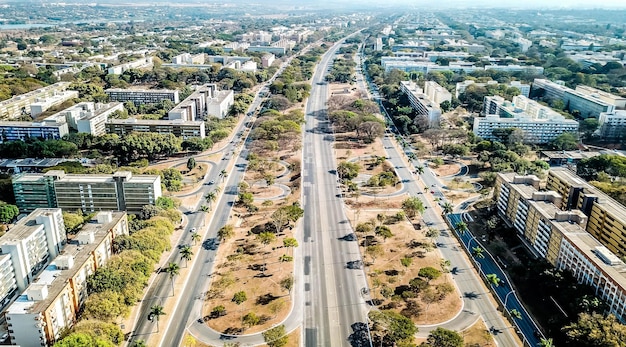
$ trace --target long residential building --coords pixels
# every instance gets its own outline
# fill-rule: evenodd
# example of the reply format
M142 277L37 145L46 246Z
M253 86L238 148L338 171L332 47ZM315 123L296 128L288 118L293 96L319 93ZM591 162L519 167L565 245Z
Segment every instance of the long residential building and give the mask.
M68 134L69 132L67 123L51 122L47 121L39 122L24 122L4 121L0 121L0 142L20 140L25 140L30 138L53 139L59 139Z
M612 252L621 256L626 256L626 208L618 202L613 199L578 176L566 169L554 169L549 172L546 187L559 193L564 197L561 203L558 207L565 210L576 209L580 210L587 215L589 219L586 228L587 231L597 239Z
M611 112L606 112L600 113L599 120L598 118L599 124L598 133L602 139L610 141L623 141L626 137L626 110L618 110Z
M434 81L425 81L424 86L424 94L431 100L436 104L439 105L443 102L446 101L450 102L452 97L451 93L446 89Z
M17 95L7 100L0 102L0 119L7 119L16 118L22 115L29 114L31 113L30 105L40 99L49 97L67 90L70 84L69 82L60 82L34 90L25 94Z
M594 288L597 296L607 302L610 311L622 321L626 321L626 264L590 233L585 230L594 221L579 210L563 210L558 207L568 198L555 191L539 191L539 179L535 176L517 176L513 173L499 173L496 180L495 196L497 210L507 223L511 224L530 250L536 255L545 259L557 268L571 271L577 280Z
M205 138L205 122L201 121L186 121L181 119L169 120L145 120L132 118L126 119L111 119L106 124L106 129L107 133L111 133L123 136L132 132L152 132L162 134L173 134L184 139L195 137Z
M622 109L626 109L626 98L608 93L588 86L581 85L576 87L576 89L572 89L558 83L543 79L535 79L532 84L531 94L550 100L562 100L567 110L572 113L579 112L581 118L586 118L593 117L598 118L601 113L610 113L616 110Z
M69 128L84 133L90 133L91 135L98 136L105 134L105 123L111 115L117 111L125 111L122 102L115 102L104 104L89 102L82 102L44 119L45 122L67 123Z
M381 57L381 66L388 72L395 69L407 72L419 72L425 74L436 71L444 71L463 72L470 73L474 71L480 71L493 70L509 72L522 72L530 74L543 74L544 68L540 66L503 65L495 65L477 66L471 62L451 62L447 65L439 65L430 61L425 61L406 59L397 59L397 57Z
M409 81L400 81L401 91L407 95L411 105L418 114L424 116L428 119L429 127L434 128L439 127L441 112L439 105L430 100L420 87L415 82Z
M51 346L62 337L63 332L72 327L77 320L81 308L88 297L87 286L87 278L105 264L113 254L113 244L116 237L128 234L128 224L126 212L99 212L92 221L86 223L73 240L68 243L62 253L53 260L37 278L8 308L5 315L12 344L27 347Z
M126 63L111 67L107 69L108 74L115 74L119 75L131 69L135 69L146 68L151 67L153 63L153 57L143 57L136 60Z
M19 293L23 292L50 261L59 255L67 241L64 223L61 209L55 208L51 209L46 208L35 210L27 216L18 221L9 232L0 237L0 309L4 309Z
M473 133L486 140L499 140L493 133L493 130L498 129L514 128L521 129L524 134L523 142L537 144L548 143L564 132L577 132L579 125L575 120L567 119L563 116L549 108L527 98L522 96L515 96L512 103L499 96L486 96L484 104L484 117L474 117Z
M145 104L150 104L159 103L163 100L169 100L176 104L180 103L178 90L171 90L163 89L159 90L145 89L120 89L116 88L114 89L108 89L104 92L109 96L109 100L123 102L131 101L137 106Z
M161 186L161 180L159 175L134 175L130 172L120 170L112 175L67 174L62 170L52 170L42 174L27 173L15 175L12 180L16 204L21 212L30 212L37 208L52 207L58 207L67 210L81 210L85 212L93 212L105 210L139 212L144 205L154 205L157 199L162 195Z
M216 84L208 84L198 88L188 97L178 105L168 112L168 119L173 120L179 119L185 121L194 121L205 116L213 116L219 118L224 118L227 114L234 102L234 93L232 90L224 91L218 91Z
M61 92L58 92L48 97L40 99L36 99L35 102L30 104L30 115L34 118L47 110L52 107L60 105L65 102L79 97L79 92L71 90L66 90Z

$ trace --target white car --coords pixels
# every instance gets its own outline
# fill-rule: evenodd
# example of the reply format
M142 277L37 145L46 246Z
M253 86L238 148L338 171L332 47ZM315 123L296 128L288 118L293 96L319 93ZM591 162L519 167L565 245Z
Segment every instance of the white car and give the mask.
M195 227L191 229L190 232L194 233L194 231L195 233L197 229Z

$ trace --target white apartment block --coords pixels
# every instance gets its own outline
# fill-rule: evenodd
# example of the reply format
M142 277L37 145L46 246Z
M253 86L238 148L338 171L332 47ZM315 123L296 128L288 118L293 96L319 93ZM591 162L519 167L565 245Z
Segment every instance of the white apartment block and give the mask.
M243 34L240 39L244 42L253 42L270 43L272 40L273 34L268 32L262 31L259 31L250 33Z
M123 73L128 70L133 69L148 68L153 65L153 57L144 57L134 61L126 63L111 67L107 69L108 74L115 74L119 75Z
M105 134L105 123L112 114L117 111L125 111L122 102L114 102L106 104L102 104L90 102L82 102L44 119L45 122L67 123L68 128L76 130L83 133L90 133L91 135L98 136Z
M436 71L443 71L464 72L469 73L475 71L481 71L492 70L510 72L522 72L530 74L543 74L544 68L540 66L505 65L487 65L483 67L474 66L474 63L461 61L457 62L450 62L449 65L439 65L433 62L429 61L398 59L404 57L381 57L381 66L388 72L395 69L407 72L420 72L424 74ZM415 58L418 59L427 59L425 58Z
M26 347L51 346L60 338L63 331L72 327L77 320L80 309L88 297L87 288L87 278L99 268L104 266L113 253L113 242L116 237L128 234L128 223L126 213L122 212L99 212L93 220L85 225L73 241L68 244L63 251L16 300L8 309L5 315L12 344Z
M383 49L383 42L381 37L377 37L374 46L374 50L377 51L382 51Z
M452 97L451 93L446 89L438 84L437 82L431 81L425 81L424 92L428 98L434 102L435 104L439 105L443 102L446 101L450 102Z
M547 107L541 105L536 102L522 96L515 96L512 103L498 96L486 96L484 106L485 117L475 117L473 129L474 134L486 140L497 140L498 138L493 135L493 129L517 128L522 130L524 134L523 142L538 144L547 143L554 139L559 135L565 132L574 132L578 131L579 124L575 120L567 119L560 114Z
M577 86L575 90L545 79L534 79L531 90L546 99L555 100L562 100L566 106L569 112L579 111L582 118L594 117L598 118L601 113L610 113L618 109L626 109L626 98L609 93L587 86L581 85Z
M180 119L184 121L193 121L204 116L207 111L207 104L209 99L212 98L217 91L217 86L214 84L209 84L198 87L192 94L171 110L168 113L168 119L171 120Z
M111 119L106 124L106 132L123 136L133 132L150 132L162 134L173 134L184 139L195 137L206 138L205 121L185 121L181 119L171 120L147 120L132 118L127 119Z
M249 72L253 72L253 73L257 71L257 64L256 62L251 60L244 62L234 60L221 67L223 68L230 68L238 71Z
M172 58L172 63L175 64L204 64L205 60L205 56L204 53L197 54L193 55L189 53L182 53Z
M59 82L52 85L46 86L24 94L14 96L10 99L0 102L0 119L5 119L16 118L22 115L31 113L30 105L38 99L46 98L67 90L70 84L69 82Z
M48 109L52 107L60 105L66 101L74 99L79 97L79 92L75 91L66 90L66 91L59 92L49 97L44 98L35 100L30 106L30 113L33 118L44 112Z
M496 85L500 84L495 80L491 80L485 83L477 83L473 80L464 80L466 81L456 83L455 94L456 98L458 98L460 94L464 93L467 87L471 85L479 86L483 87L489 85ZM531 89L530 85L521 83L520 81L511 81L507 86L516 88L520 90L520 95L527 97L529 97L530 89Z
M226 117L231 107L234 103L234 93L231 89L227 91L216 91L213 96L207 102L207 114L218 118L222 118Z
M408 95L411 105L418 114L426 116L429 123L429 127L434 128L439 127L441 112L439 105L430 100L423 92L423 90L415 83L411 81L400 81L401 91Z
M267 68L271 66L275 60L275 55L270 53L263 55L261 60L262 62L262 66L263 68Z
M111 101L115 101L124 102L131 101L137 106L144 104L150 104L159 103L163 100L169 100L176 104L180 103L178 90L173 90L131 89L119 89L107 89L105 92Z
M57 208L35 209L26 217L18 221L11 230L0 238L0 277L3 281L0 285L0 307L4 307L14 298L15 294L23 292L44 267L53 259L59 255L67 241L61 209Z
M599 126L598 131L599 135L604 139L611 140L620 140L626 138L626 110L618 110L611 112L606 112L600 113L599 120Z

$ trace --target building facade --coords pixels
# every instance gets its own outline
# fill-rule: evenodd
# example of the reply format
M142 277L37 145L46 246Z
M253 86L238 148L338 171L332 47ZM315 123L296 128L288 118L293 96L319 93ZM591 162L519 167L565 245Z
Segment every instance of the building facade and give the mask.
M61 337L63 331L72 327L77 320L80 310L88 296L87 289L87 278L99 268L104 266L113 253L113 242L116 237L128 234L128 223L126 213L122 212L101 212L96 215L95 219L85 225L73 241L66 246L62 254L58 256L18 298L8 309L5 315L12 344L28 347L33 346L50 346Z
M424 94L422 89L415 83L411 81L400 81L401 91L407 94L411 105L418 114L424 116L428 119L429 127L434 128L439 127L441 112L439 105L428 99L427 95Z
M21 140L23 141L30 138L36 139L39 138L48 140L49 139L59 139L68 134L69 131L67 123L47 122L24 122L0 121L0 142Z
M621 141L626 139L626 110L617 110L609 113L605 112L601 113L598 120L599 124L598 132L601 138L611 141Z
M108 89L104 92L109 96L109 100L123 102L131 101L137 106L145 104L150 104L159 103L163 100L169 100L176 104L180 103L178 90L168 90L164 89L160 90L143 89L139 90L133 89Z
M180 119L172 120L141 120L133 118L127 119L111 119L106 124L106 132L123 136L132 132L150 132L162 134L173 134L184 139L195 137L206 138L204 121L184 121Z
M33 118L36 117L51 107L60 105L66 101L74 99L79 97L79 93L77 91L69 90L64 90L66 91L57 92L50 96L45 98L37 99L32 103L30 105L30 113Z
M7 119L16 118L22 115L31 113L30 105L38 99L46 98L61 92L67 90L70 84L69 82L59 82L54 84L44 87L35 90L24 94L14 96L10 99L0 102L0 119Z
M425 81L424 86L424 94L432 101L439 106L442 102L446 101L450 102L452 97L451 93L446 89L438 84L437 82L433 81Z
M174 120L179 119L185 121L193 121L205 115L207 111L207 105L208 101L217 91L217 86L214 84L207 84L196 89L195 91L179 104L168 112L168 120Z

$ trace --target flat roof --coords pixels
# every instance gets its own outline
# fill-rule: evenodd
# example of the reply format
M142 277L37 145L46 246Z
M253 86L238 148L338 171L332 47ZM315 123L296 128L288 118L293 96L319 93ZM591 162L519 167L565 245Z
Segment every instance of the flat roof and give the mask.
M145 119L129 118L127 119L111 119L107 121L107 124L126 125L160 125L164 126L171 125L189 125L200 126L205 123L202 121L186 121L182 119L166 120L153 120Z
M31 213L27 216L21 219L6 233L0 237L0 247L4 244L8 244L18 242L27 238L36 230L42 226L41 224L37 224L36 219L38 216L45 215L57 212L61 212L61 208L37 208Z

